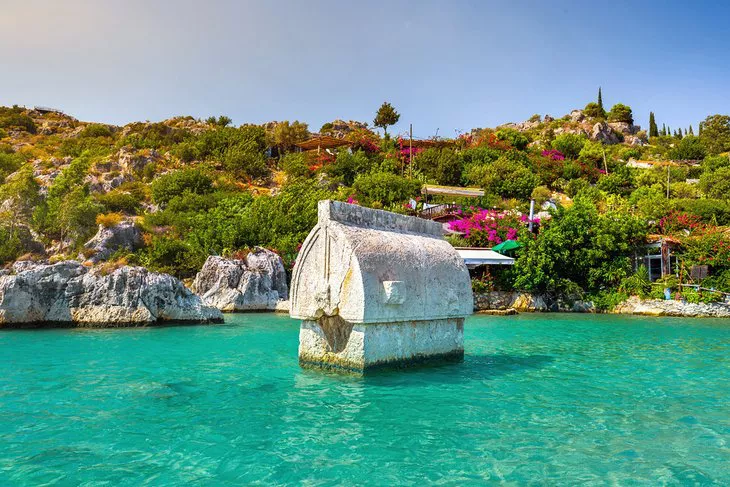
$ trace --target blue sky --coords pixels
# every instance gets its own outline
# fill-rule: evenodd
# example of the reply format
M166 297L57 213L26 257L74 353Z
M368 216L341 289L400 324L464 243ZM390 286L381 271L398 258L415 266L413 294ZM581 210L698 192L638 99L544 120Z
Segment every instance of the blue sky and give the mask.
M534 113L560 116L593 100L600 84L606 106L620 101L633 107L637 122L646 127L650 109L659 121L675 128L697 123L709 114L730 112L730 2L708 2L462 1L308 1L74 0L0 0L0 104L47 105L60 108L80 119L120 124L136 120L158 120L183 113L199 117L226 114L237 123L300 119L314 129L336 118L371 121L379 104L388 99L403 115L395 131L404 131L412 121L416 137L453 136L456 131L526 119Z

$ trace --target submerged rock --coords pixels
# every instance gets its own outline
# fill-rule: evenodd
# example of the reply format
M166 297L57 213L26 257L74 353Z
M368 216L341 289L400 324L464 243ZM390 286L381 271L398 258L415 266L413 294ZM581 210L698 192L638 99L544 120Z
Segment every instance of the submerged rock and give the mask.
M0 276L0 327L57 325L64 326L142 326L170 322L212 323L222 321L222 315L217 309L206 306L177 279L169 275L151 272L144 268L125 266L106 274L99 269L88 268L76 261L65 261L54 264L38 264L25 261L16 263L11 274Z
M242 260L225 259L218 256L209 256L200 272L196 276L192 286L193 291L201 297L204 303L226 312L275 310L279 301L288 300L288 290L286 272L281 258L275 253L261 247L257 247Z

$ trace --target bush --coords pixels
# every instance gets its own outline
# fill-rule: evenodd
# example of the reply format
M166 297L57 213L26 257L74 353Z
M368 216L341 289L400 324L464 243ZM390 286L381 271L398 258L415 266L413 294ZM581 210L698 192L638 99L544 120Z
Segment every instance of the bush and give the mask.
M98 214L95 220L97 225L101 225L106 228L110 228L120 224L123 219L123 215L119 213L108 213L106 214Z
M703 222L718 225L730 225L730 204L728 201L719 199L704 199L679 199L674 201L674 207L679 211L699 216Z
M550 189L545 186L538 186L532 191L531 198L535 200L538 205L541 205L549 200L552 196Z
M303 153L288 153L280 160L280 166L287 175L292 178L307 178L311 176L312 172L309 167L309 164L307 160L307 156ZM328 173L330 168L328 166Z
M574 159L578 158L581 151L588 140L586 136L582 134L575 134L565 133L557 136L551 143L552 148L559 151L567 157L567 158Z
M623 279L619 287L619 290L630 295L635 295L645 299L652 290L652 285L647 266L641 265L632 276Z
M199 271L208 255L195 250L190 244L175 238L163 237L153 238L150 244L144 250L141 256L141 262L149 269L156 272L167 273L179 278L185 278L192 277Z
M536 186L540 183L538 176L522 163L516 161L509 158L509 156L503 156L492 164L484 167L481 185L485 190L497 195L504 197L509 197L527 200Z
M83 138L102 137L111 137L112 133L111 129L107 125L99 124L90 124L83 128L81 132L79 133L79 137Z
M19 154L12 153L11 154L0 152L0 183L9 175L19 169L26 160Z
M624 122L629 124L633 124L633 118L632 111L630 107L619 103L614 105L611 109L608 114L608 122Z
M372 165L371 161L365 153L361 150L351 154L347 151L340 151L337 155L335 161L325 167L325 171L329 176L340 178L345 186L352 186L357 176L363 174L370 172Z
M706 152L705 148L698 137L691 135L689 135L684 137L669 151L667 155L670 159L677 160L699 160L704 159Z
M711 173L705 173L701 176L699 186L708 198L727 199L730 194L730 167L723 167Z
M11 113L13 112L0 116L0 128L19 128L34 135L38 131L35 123L32 118L26 115L18 113Z
M389 205L397 202L401 202L417 195L422 185L421 181L411 180L391 173L381 172L357 176L353 186L356 191L361 195L372 201L378 201L384 205Z
M587 140L579 152L579 158L583 160L589 161L595 165L602 166L604 154L604 150L603 146L600 142Z
M496 137L500 140L509 142L511 146L519 150L524 150L530 142L528 138L522 133L514 129L508 128L501 128L495 132Z
M214 190L212 186L213 181L209 174L204 170L197 168L190 168L177 171L160 176L152 182L152 197L154 202L160 204L164 204L168 202L173 198L187 192L198 194L205 194L210 193Z

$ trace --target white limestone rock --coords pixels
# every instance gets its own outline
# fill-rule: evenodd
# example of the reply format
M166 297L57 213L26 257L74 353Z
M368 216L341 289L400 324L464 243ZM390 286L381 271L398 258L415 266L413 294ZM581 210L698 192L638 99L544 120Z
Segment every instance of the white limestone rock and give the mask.
M288 299L287 277L282 259L275 253L261 247L257 247L242 260L233 260L215 256L209 256L200 272L196 276L192 286L193 291L201 297L204 303L226 312L276 310L278 302Z
M100 225L95 236L86 243L84 247L93 251L95 253L88 259L95 263L106 260L117 251L121 249L125 249L129 251L133 251L141 248L143 244L142 233L133 221L127 220L111 227L107 227Z
M76 261L65 261L54 264L38 264L25 261L14 264L11 274L0 276L0 327L57 325L64 326L142 326L170 322L214 323L222 321L222 316L217 309L206 306L178 280L168 275L151 272L144 268L125 266L105 275L98 269L91 269Z
M650 316L705 317L711 317L730 318L730 304L726 303L691 303L674 300L663 300L651 299L643 300L634 296L614 308L612 312L618 314L630 314Z

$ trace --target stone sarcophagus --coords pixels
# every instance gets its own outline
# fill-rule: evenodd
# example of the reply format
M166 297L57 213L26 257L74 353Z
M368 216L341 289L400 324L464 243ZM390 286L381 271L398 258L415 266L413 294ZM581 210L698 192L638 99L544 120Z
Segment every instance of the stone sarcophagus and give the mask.
M400 366L431 359L463 359L463 326L465 317L473 312L473 300L469 275L463 260L451 245L443 239L441 225L431 221L329 200L319 202L318 222L303 244L293 271L290 315L300 320L299 362L303 366L341 369L360 373L381 366Z

